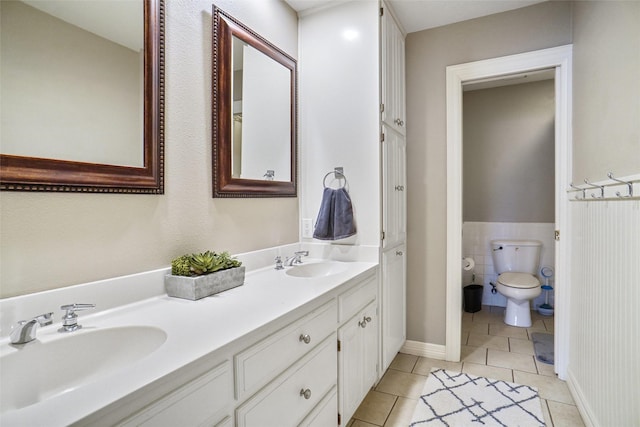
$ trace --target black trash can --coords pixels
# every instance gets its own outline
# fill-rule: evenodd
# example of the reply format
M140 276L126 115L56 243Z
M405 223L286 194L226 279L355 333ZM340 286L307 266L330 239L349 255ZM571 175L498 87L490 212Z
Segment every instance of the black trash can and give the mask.
M475 284L471 284L463 287L464 295L464 308L465 312L472 313L477 312L481 310L483 289L482 285Z

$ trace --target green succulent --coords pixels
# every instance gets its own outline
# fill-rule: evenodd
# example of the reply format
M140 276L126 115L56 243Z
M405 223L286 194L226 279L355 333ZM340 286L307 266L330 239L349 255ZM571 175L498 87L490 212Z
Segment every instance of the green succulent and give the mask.
M238 267L243 264L236 259L231 257L228 252L224 252L217 254L211 251L207 251L203 253L197 253L180 256L172 261L172 275L192 276L209 274L221 270Z
M172 269L172 274L180 276L190 276L191 272L190 267L191 267L190 260L190 255L184 255L174 259L171 263Z

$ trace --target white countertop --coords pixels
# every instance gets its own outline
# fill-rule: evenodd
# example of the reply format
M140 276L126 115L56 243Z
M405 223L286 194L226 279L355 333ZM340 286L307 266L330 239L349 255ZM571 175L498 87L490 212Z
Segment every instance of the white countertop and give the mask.
M87 311L79 313L79 323L83 325L83 329L73 334L80 334L103 328L126 326L150 326L162 329L167 335L166 341L150 355L108 376L100 378L36 404L1 414L0 423L3 427L18 425L68 425L126 397L134 392L199 359L217 351L263 326L333 291L349 280L370 274L378 265L371 262L346 262L347 267L344 272L325 277L311 278L295 278L270 267L247 272L244 285L213 296L194 301L172 298L165 294L93 314ZM56 332L60 325L58 320L52 325L38 329L38 340L44 343L51 340L64 339L66 335ZM5 337L0 343L3 353L20 350L9 346ZM304 261L310 263L318 260Z

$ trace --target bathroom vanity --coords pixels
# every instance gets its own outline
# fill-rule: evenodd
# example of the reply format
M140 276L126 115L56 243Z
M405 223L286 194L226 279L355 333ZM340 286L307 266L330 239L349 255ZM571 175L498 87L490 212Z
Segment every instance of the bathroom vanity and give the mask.
M180 300L161 294L91 314L87 311L78 314L82 329L70 334L58 333L59 321L38 330L36 341L19 347L9 345L5 336L1 342L4 378L7 356L18 360L29 352L42 352L67 339L69 353L60 360L41 360L41 366L26 374L46 378L67 363L75 365L68 375L90 364L82 379L61 378L58 384L33 384L18 394L6 392L0 422L4 426L22 425L161 426L271 426L305 425L310 426L345 425L379 375L378 265L374 262L341 262L315 259L284 270L275 270L272 265L248 272L243 286L197 301ZM83 361L83 340L94 348L104 346L104 351L87 351ZM157 281L166 271L158 271L150 282L158 289ZM106 358L104 354L119 354L120 360ZM83 299L91 294L85 289L77 294ZM137 286L135 276L127 286ZM55 301L63 296L55 295L48 300Z

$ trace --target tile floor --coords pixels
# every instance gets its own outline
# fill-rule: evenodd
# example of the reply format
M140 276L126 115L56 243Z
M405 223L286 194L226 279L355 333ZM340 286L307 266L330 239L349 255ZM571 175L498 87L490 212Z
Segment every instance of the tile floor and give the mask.
M553 318L540 315L532 311L532 328L519 328L506 325L503 321L503 307L484 306L478 313L463 313L462 326L462 351L460 364L399 353L374 389L370 391L347 426L352 427L408 426L419 397L431 368L438 367L533 386L538 388L547 427L578 427L584 425L566 384L555 376L553 366L538 362L534 355L533 343L530 338L532 332L544 332L553 333Z

